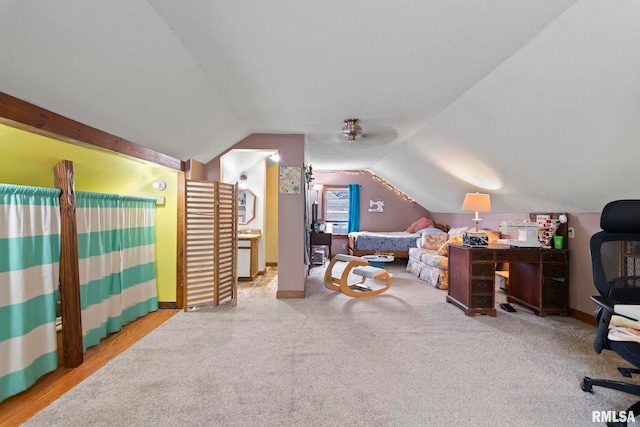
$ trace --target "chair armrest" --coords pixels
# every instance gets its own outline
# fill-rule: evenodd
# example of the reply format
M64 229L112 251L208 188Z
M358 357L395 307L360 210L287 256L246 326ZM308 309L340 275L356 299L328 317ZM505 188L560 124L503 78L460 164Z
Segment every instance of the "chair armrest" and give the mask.
M591 299L593 301L599 306L608 311L612 312L614 311L614 307L616 304L618 302L610 298L601 296L592 296Z
M605 348L607 348L608 344L607 335L608 337L609 326L613 313L614 305L618 302L610 298L599 296L592 296L591 300L595 302L599 307L595 314L596 320L598 321L596 334L593 345L595 351L599 354Z
M632 304L621 304L614 300L610 298L599 296L592 296L591 299L599 306L606 310L615 314L619 315L635 320L640 320L640 305Z

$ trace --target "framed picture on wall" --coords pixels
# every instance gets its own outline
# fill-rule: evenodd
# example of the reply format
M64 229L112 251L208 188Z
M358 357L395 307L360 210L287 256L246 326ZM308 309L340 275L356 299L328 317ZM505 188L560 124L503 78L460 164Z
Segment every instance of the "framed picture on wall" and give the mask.
M301 190L301 167L293 167L281 166L279 170L279 192L285 194L300 194Z

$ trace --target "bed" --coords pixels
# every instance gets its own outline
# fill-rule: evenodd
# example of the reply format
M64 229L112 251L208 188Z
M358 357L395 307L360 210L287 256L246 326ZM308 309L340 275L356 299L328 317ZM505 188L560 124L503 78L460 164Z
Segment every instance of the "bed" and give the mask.
M349 254L356 256L368 255L378 253L382 253L393 254L395 258L408 258L408 252L410 248L418 246L416 242L420 235L419 233L410 233L405 231L391 232L382 232L363 231L359 232L352 232L348 234L349 248ZM432 225L446 232L447 227L440 224Z

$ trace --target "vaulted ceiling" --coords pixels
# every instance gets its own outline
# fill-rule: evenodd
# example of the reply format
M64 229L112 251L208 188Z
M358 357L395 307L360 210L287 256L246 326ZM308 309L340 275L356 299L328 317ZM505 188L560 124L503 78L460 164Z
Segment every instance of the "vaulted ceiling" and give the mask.
M554 211L599 211L606 202L619 198L639 198L640 156L640 2L634 0L484 0L356 0L352 1L248 0L176 1L168 0L90 1L6 0L0 3L0 91L174 157L207 162L251 133L304 133L307 162L320 170L369 169L434 212L458 212L466 191L490 192L495 212ZM340 133L345 118L360 118L364 136L350 143Z

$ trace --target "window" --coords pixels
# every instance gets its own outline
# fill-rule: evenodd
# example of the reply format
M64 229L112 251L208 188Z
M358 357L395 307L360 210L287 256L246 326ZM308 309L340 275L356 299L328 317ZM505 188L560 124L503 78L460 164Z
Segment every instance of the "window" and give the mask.
M349 189L345 186L324 186L324 215L325 223L331 224L333 234L347 234L349 214Z

